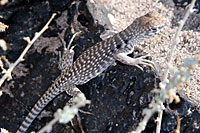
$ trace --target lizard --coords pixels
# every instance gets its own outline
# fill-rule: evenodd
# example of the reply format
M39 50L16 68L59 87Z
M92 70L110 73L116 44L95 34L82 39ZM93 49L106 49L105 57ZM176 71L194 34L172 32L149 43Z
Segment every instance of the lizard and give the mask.
M72 102L75 97L80 93L83 93L75 86L84 84L97 76L105 70L116 61L118 61L124 64L139 67L137 68L142 69L141 65L146 65L154 67L154 62L146 59L145 60L146 56L134 58L127 55L132 54L137 43L156 35L166 27L166 19L157 12L153 11L142 16L137 18L125 29L111 37L96 44L92 46L85 51L73 62L74 52L72 48L66 50L64 57L64 63L60 66L63 70L60 75L56 79L54 82L47 90L33 107L31 111L30 111L16 133L24 133L29 127L33 121L48 103L61 93L65 92L72 97L68 102L68 103Z

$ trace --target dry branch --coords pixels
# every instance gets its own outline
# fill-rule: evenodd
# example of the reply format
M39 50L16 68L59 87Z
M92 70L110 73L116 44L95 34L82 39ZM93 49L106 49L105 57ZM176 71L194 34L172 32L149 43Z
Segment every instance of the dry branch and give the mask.
M25 40L29 43L28 44L20 56L14 63L10 64L9 68L5 71L4 70L4 74L3 76L0 80L0 88L6 79L8 80L12 79L11 73L16 66L22 61L23 61L23 59L25 55L30 48L33 44L41 35L47 28L48 30L48 27L50 23L53 19L55 17L56 13L54 13L49 20L45 26L43 27L41 31L37 33L36 31L35 35L34 37L31 41L29 37L25 37L24 40Z
M74 99L74 103L77 103L72 106L71 107L67 105L62 109L64 110L58 109L57 111L54 115L54 119L52 120L37 133L39 133L50 132L52 130L52 126L58 121L65 124L69 122L73 119L76 114L78 114L79 108L85 106L86 104L90 104L90 101L88 101L83 93L81 93Z

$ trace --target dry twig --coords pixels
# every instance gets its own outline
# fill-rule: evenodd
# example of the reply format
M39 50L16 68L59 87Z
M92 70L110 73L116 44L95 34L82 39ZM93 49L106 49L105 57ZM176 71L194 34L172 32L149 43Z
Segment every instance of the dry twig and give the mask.
M165 88L166 86L166 82L167 84L169 80L167 78L169 74L169 72L173 59L174 52L176 48L176 45L178 45L180 41L180 37L179 39L181 32L181 31L186 21L189 16L193 11L194 10L192 10L196 1L197 0L192 0L192 1L188 6L188 8L186 8L187 10L185 13L183 20L181 20L179 25L178 29L175 34L175 39L174 37L173 42L170 53L169 52L168 58L169 58L166 71L164 75L161 83L160 84L160 88L163 89L167 89ZM157 122L156 133L160 133L161 125L163 110L160 110L158 114ZM176 97L175 95L174 99Z
M80 107L86 106L85 105L90 103L90 101L88 101L83 93L81 93L74 99L74 103L77 103L71 107L67 105L65 106L63 110L59 109L58 109L56 113L54 114L55 118L49 122L46 126L41 129L38 133L44 133L45 131L50 132L51 130L53 125L58 121L61 123L67 123L73 119L74 117L78 112Z
M10 64L9 68L5 71L4 70L4 74L3 76L0 80L0 88L1 86L6 79L8 80L12 79L11 73L16 66L22 61L25 59L23 59L25 55L30 48L33 44L41 35L47 28L48 30L48 26L55 16L56 14L55 12L51 17L47 23L42 29L41 31L37 33L38 32L36 32L34 37L31 41L29 37L25 37L24 40L25 40L29 43L28 44L20 56L14 63Z

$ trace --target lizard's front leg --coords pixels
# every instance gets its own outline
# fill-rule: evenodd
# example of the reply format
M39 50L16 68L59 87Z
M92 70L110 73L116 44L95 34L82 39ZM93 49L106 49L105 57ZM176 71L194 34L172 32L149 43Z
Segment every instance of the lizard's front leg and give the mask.
M138 67L140 69L143 71L143 68L139 65L145 65L149 66L153 68L155 68L154 66L154 62L150 61L146 59L145 60L146 56L142 56L137 58L133 58L126 55L128 54L125 53L119 53L115 55L115 59L123 63L124 64L125 64Z
M125 64L138 67L140 69L143 71L143 68L139 65L145 65L149 66L153 68L155 68L155 66L154 62L150 61L144 58L148 57L146 56L142 56L137 58L133 58L127 55L130 54L134 51L135 44L138 42L133 39L130 39L126 45L125 43L123 47L119 49L119 51L115 53L114 58L124 64Z

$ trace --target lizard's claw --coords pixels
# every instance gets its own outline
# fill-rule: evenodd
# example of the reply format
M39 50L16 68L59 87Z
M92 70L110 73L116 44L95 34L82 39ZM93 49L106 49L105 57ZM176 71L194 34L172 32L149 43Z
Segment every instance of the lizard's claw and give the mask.
M133 59L136 61L132 63L135 63L135 66L139 68L139 69L143 71L143 68L139 65L144 65L149 66L154 69L155 69L155 63L152 61L145 59L147 56L142 56L138 58Z

